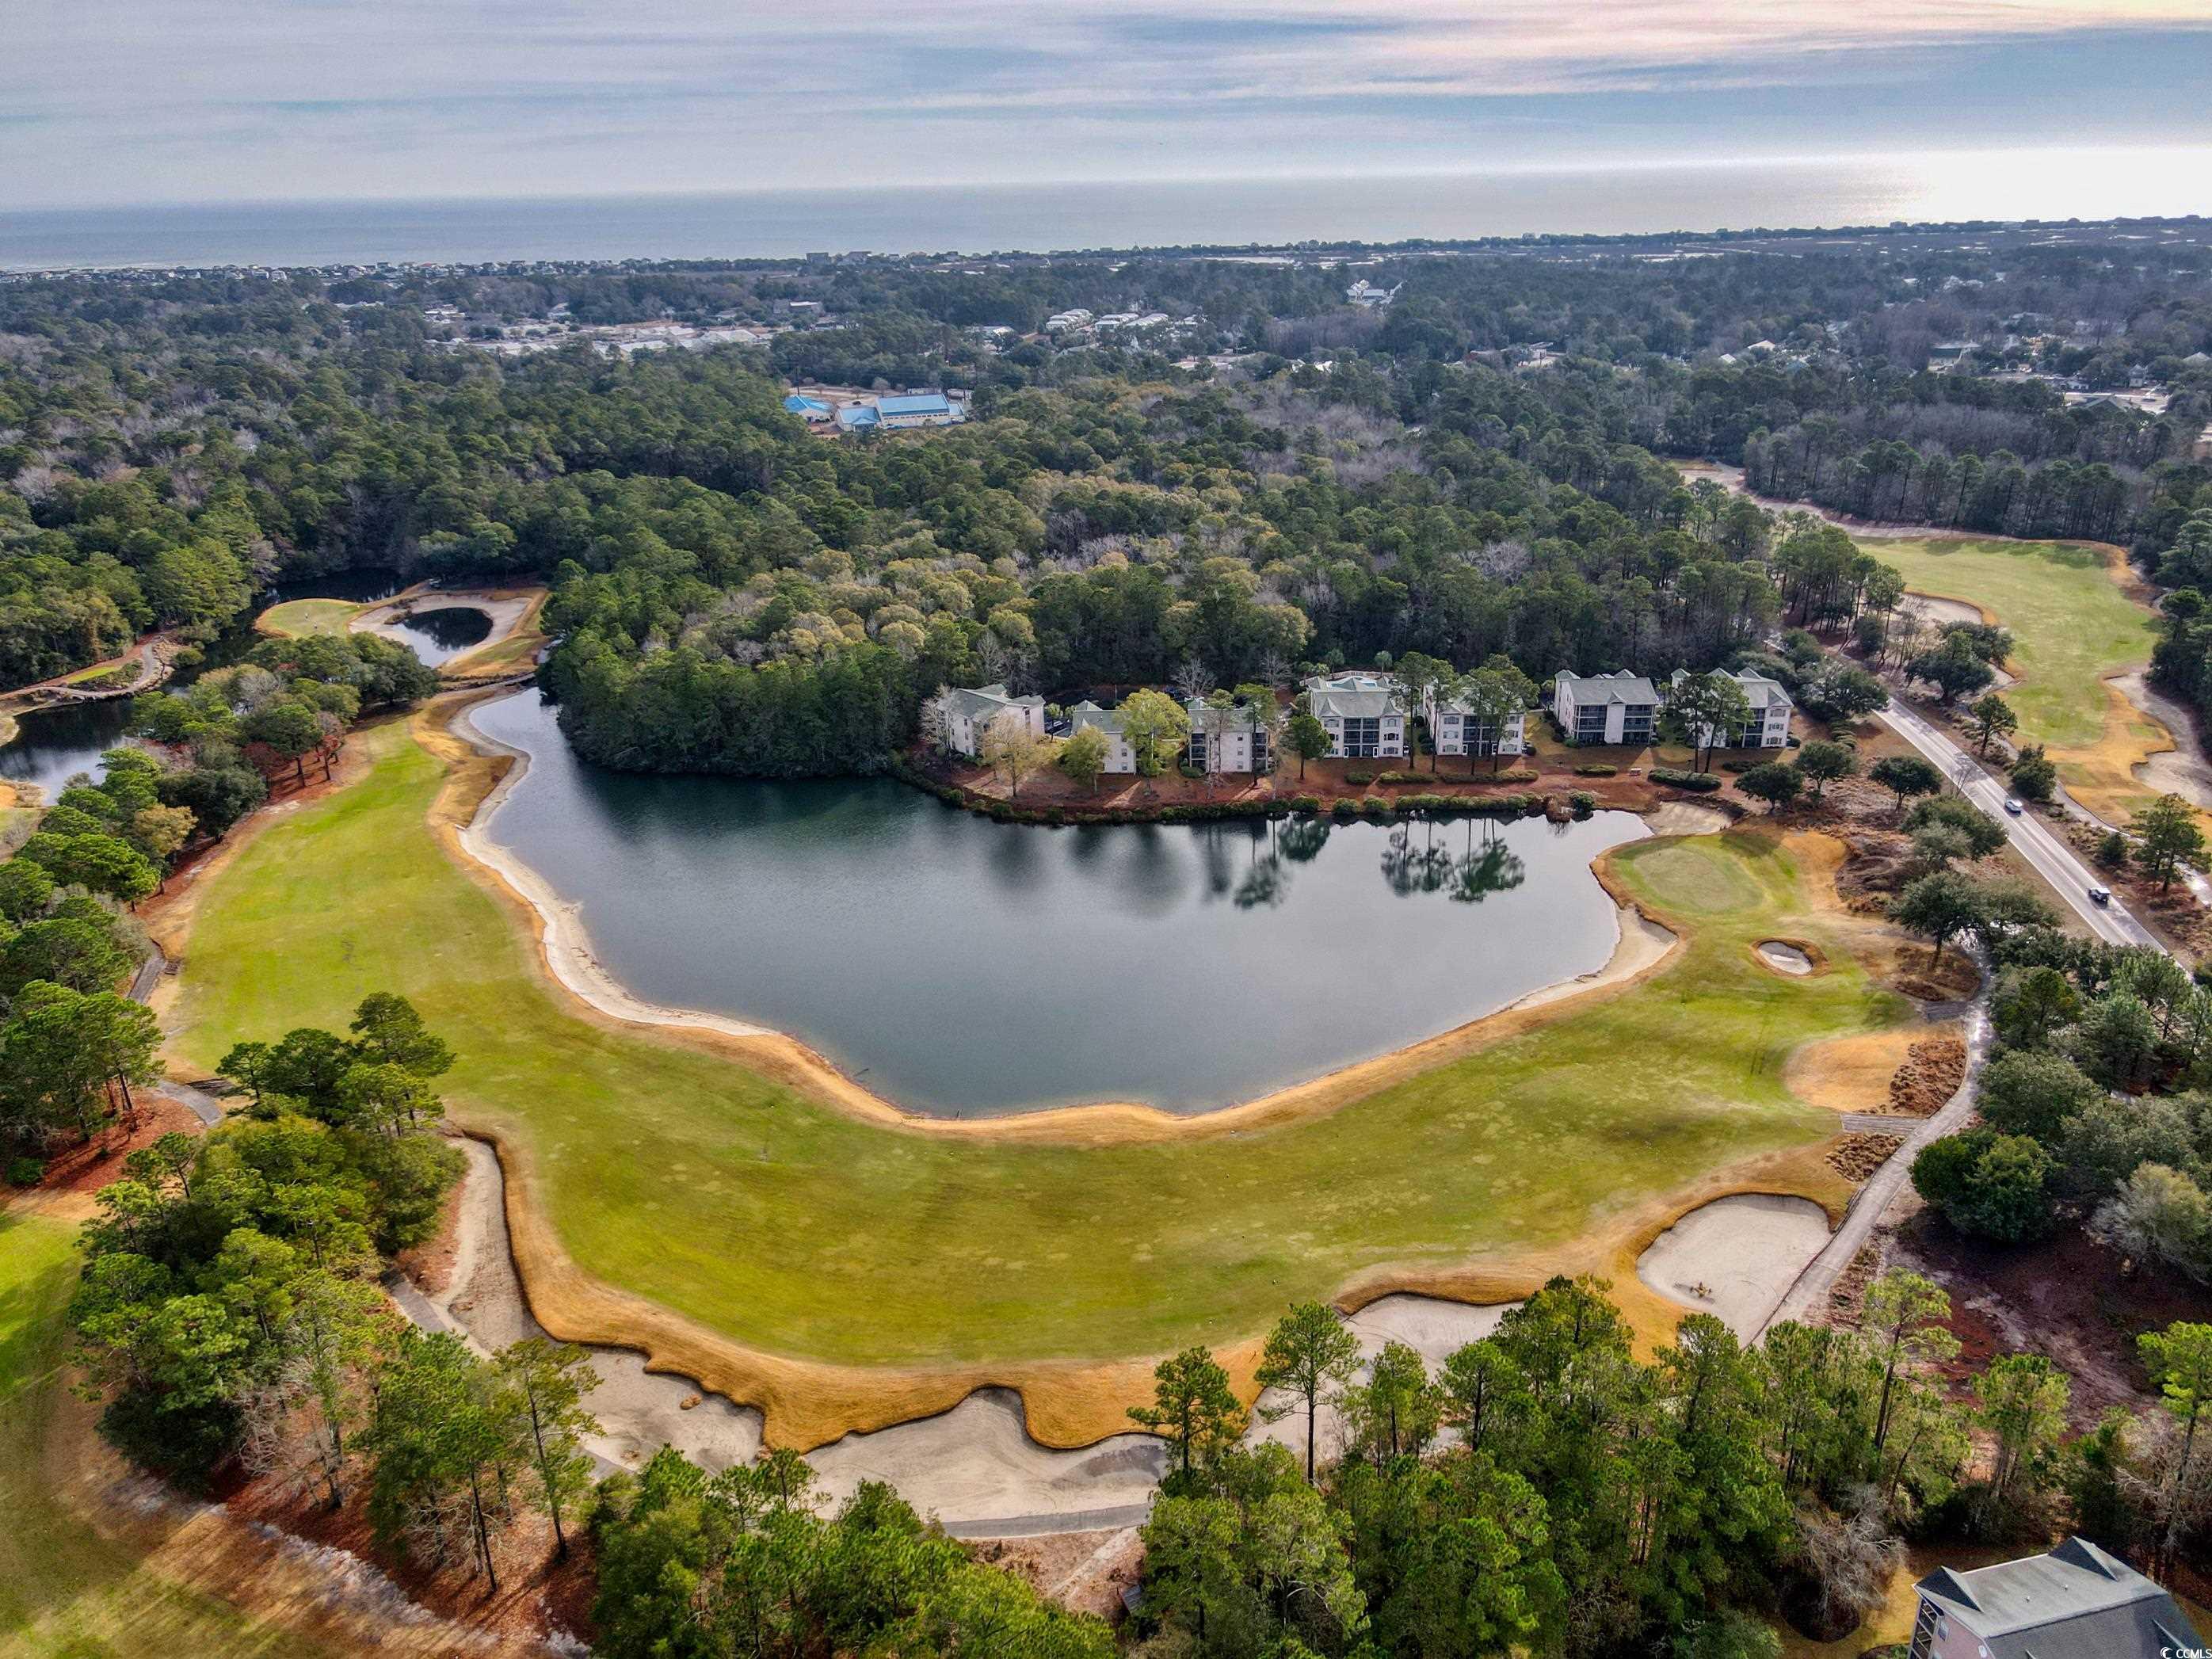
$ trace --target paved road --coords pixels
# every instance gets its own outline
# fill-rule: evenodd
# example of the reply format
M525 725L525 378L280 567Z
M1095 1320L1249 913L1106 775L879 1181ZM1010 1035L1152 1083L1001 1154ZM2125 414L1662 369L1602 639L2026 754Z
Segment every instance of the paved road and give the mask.
M2116 897L2106 906L2096 905L2087 895L2100 880L2067 844L2030 813L2015 817L2004 811L2005 790L1949 737L1909 708L1894 702L1881 718L1933 763L1966 797L2004 828L2014 848L2045 878L2098 937L2117 945L2163 946ZM1912 1160L1929 1142L1963 1128L1972 1115L1974 1089L1990 1039L1986 1012L1978 1000L1966 1012L1967 1066L1960 1088L1937 1113L1911 1127L1903 1144L1857 1193L1842 1225L1788 1291L1766 1323L1818 1317L1838 1279L1869 1242L1886 1211L1908 1180ZM1844 1121L1846 1128L1874 1127L1854 1114Z
M2127 909L2117 896L2106 907L2094 904L2087 896L2089 888L2104 884L2102 879L2070 848L2032 813L2014 817L2002 810L2007 791L1948 735L1904 705L1895 702L1880 717L1936 765L1963 794L2006 830L2013 847L2059 894L2097 936L2109 942L2126 945L2158 945L2158 941Z

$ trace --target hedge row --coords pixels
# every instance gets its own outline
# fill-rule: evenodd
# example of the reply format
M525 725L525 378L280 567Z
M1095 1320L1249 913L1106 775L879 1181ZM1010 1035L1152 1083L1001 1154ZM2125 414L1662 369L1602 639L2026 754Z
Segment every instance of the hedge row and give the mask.
M1722 787L1723 780L1717 775L1667 768L1653 768L1648 775L1655 781L1696 792L1711 792Z
M1572 769L1577 776L1592 777L1610 777L1618 775L1619 768L1613 764L1602 763L1591 763L1576 765Z

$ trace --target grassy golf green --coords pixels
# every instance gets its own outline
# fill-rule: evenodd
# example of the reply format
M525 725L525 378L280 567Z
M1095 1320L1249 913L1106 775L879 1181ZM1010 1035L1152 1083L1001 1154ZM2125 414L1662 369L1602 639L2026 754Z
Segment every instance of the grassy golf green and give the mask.
M260 632L283 637L344 633L364 606L349 601L328 599L306 599L283 603L264 611L255 623Z
M1638 844L1616 854L1621 880L1694 933L1689 949L1652 980L1605 1003L1419 1074L1329 1115L1267 1127L1088 1148L907 1132L836 1111L710 1054L570 1018L532 973L527 944L508 915L446 857L423 827L443 767L398 724L371 732L366 777L271 824L208 881L188 944L179 1046L194 1063L212 1066L232 1042L309 1024L340 1029L359 997L385 988L408 994L462 1055L443 1085L460 1116L511 1132L530 1149L555 1228L579 1266L750 1346L775 1353L854 1364L901 1364L1139 1355L1258 1333L1293 1298L1328 1295L1363 1268L1437 1267L1566 1243L1619 1213L1742 1158L1825 1139L1835 1121L1784 1091L1783 1060L1805 1040L1890 1024L1904 1005L1872 985L1808 900L1791 854L1759 833ZM1749 945L1780 931L1823 945L1835 971L1789 981L1756 964Z
M64 1394L69 1339L61 1317L76 1275L73 1226L46 1218L0 1214L0 1659L50 1656L83 1659L163 1653L217 1656L301 1654L320 1650L146 1568L129 1546L103 1539L55 1500L48 1484L44 1447L55 1410Z

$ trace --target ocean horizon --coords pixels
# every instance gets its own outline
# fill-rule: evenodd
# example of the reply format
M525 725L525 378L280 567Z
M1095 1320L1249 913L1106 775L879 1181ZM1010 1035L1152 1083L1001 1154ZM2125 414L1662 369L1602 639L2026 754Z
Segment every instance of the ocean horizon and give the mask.
M2212 149L1954 153L1924 156L1670 164L1375 177L966 185L472 199L264 202L21 210L0 212L0 270L575 259L796 258L811 252L975 254L1148 246L1587 234L1624 235L2000 220L2177 216L2212 212Z

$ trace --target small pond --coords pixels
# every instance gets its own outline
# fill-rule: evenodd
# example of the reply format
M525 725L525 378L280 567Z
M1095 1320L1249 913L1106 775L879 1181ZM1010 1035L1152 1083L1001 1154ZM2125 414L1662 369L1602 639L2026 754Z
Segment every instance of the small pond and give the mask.
M19 737L0 750L0 781L37 786L51 803L76 773L101 774L100 755L124 741L131 720L131 699L126 697L53 706L18 714ZM276 585L262 595L237 624L203 648L201 671L234 663L260 638L252 628L252 618L270 605L300 599L331 598L367 604L390 598L404 585L397 571L367 568L299 577ZM448 607L413 618L402 636L433 667L482 641L489 633L490 618L480 610ZM173 688L188 682L192 674L185 672L167 683Z
M1424 1038L1604 964L1617 942L1616 908L1587 867L1598 854L1645 833L1634 815L1604 811L1584 822L1278 823L1048 829L994 823L887 780L773 783L609 774L576 761L535 691L478 706L477 726L532 757L527 773L495 813L486 831L572 901L605 969L645 1000L728 1014L793 1033L900 1105L945 1115L981 1115L1074 1101L1137 1100L1182 1113L1211 1110Z
M491 617L483 610L470 606L427 601L435 608L416 608L378 624L373 631L410 646L428 666L436 667L483 643L491 630Z
M41 789L43 800L50 803L60 794L70 777L82 771L96 775L105 770L99 759L105 751L122 743L130 723L132 699L125 697L61 705L16 715L20 735L0 750L0 777L11 784L31 784Z

